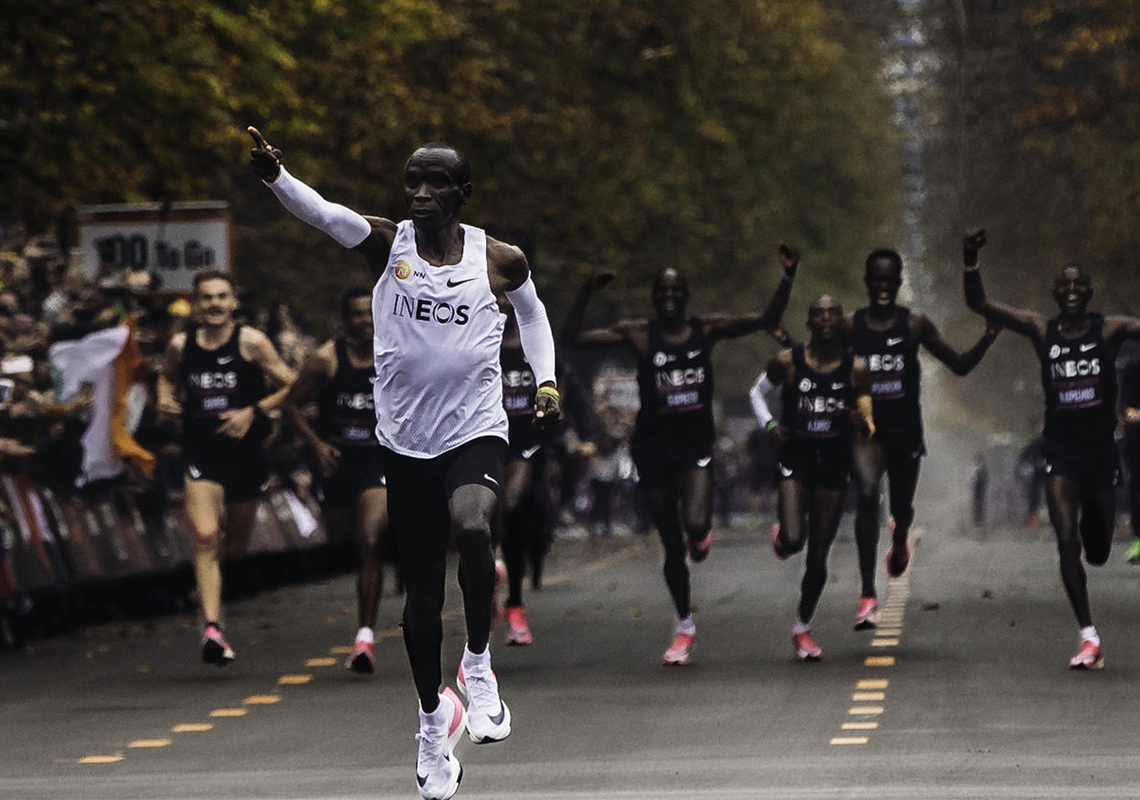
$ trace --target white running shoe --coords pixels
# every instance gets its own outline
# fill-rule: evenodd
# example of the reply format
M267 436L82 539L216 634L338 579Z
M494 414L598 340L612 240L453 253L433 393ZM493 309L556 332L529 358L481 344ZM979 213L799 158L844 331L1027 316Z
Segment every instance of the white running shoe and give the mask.
M468 699L467 728L470 739L477 744L501 741L509 736L511 729L511 716L508 708L500 696L496 677L490 668L472 669L466 672L461 664L458 671L457 684L461 694Z
M440 707L445 711L446 725L432 725L420 711L420 730L416 736L419 746L416 769L416 778L419 794L426 800L447 800L455 795L463 775L462 767L454 754L454 748L465 726L466 715L462 702L450 688L445 688L440 697Z

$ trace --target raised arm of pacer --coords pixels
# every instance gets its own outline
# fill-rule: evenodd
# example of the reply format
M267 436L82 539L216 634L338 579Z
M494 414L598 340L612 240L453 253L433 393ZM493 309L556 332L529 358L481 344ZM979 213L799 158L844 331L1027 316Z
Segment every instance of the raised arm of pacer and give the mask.
M989 300L984 289L978 264L978 253L986 243L986 233L984 228L966 233L963 242L964 271L963 276L965 297L968 307L985 317L989 323L1008 328L1028 337L1038 344L1044 341L1046 318L1032 311Z

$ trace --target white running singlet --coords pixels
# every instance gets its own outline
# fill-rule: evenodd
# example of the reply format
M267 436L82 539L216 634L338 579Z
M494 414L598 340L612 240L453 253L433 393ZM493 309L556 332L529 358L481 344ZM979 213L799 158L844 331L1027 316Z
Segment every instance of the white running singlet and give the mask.
M503 406L499 352L506 321L489 286L485 231L461 224L464 236L463 256L457 265L431 266L417 254L413 222L400 221L386 268L374 287L372 300L375 368L374 399L379 443L397 453L410 457L433 458L481 436L497 436L507 441L508 421Z

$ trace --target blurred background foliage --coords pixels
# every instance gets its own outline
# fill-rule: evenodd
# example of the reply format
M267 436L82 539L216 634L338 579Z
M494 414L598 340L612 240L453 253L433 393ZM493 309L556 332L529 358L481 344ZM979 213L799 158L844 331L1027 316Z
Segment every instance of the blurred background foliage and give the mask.
M256 124L284 153L288 168L329 197L364 213L402 217L401 170L407 155L424 140L446 140L468 152L476 191L465 218L525 247L556 326L575 287L594 268L619 273L591 310L591 323L647 314L650 278L667 265L690 275L694 311L745 312L763 304L779 276L776 245L790 241L805 253L787 325L799 334L807 301L827 290L850 307L862 302L862 258L874 247L899 245L904 212L899 133L888 73L900 29L922 28L927 251L903 256L926 259L932 296L908 299L935 314L951 342L966 347L981 328L962 308L958 272L961 227L974 223L990 228L986 283L995 297L1049 311L1048 278L1066 260L1092 267L1105 311L1136 310L1140 211L1140 3L1130 0L711 0L700 3L641 0L346 0L274 0L251 4L211 0L114 2L9 0L0 22L0 219L49 228L73 205L104 202L223 199L232 205L237 276L250 291L287 300L324 324L332 320L339 291L368 279L361 260L287 215L248 170L246 124ZM775 348L758 335L720 349L721 388L741 391ZM1004 387L1011 363L1023 364L1029 352L1006 335L982 369Z

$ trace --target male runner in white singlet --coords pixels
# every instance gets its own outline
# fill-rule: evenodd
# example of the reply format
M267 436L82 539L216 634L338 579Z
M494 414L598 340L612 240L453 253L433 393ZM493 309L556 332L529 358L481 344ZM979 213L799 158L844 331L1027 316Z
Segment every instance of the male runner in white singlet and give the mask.
M497 742L511 733L511 714L500 696L488 649L495 575L490 530L501 495L508 425L503 406L499 354L507 307L515 308L523 349L537 379L536 418L541 425L557 421L561 411L555 376L554 342L544 307L536 292L525 255L517 248L488 237L483 230L459 223L460 208L471 195L468 161L454 146L434 142L415 150L404 168L405 200L411 219L400 222L362 215L327 200L283 169L280 153L253 127L252 167L291 213L365 256L376 281L373 294L376 432L381 444L388 487L390 525L405 583L404 638L420 703L416 779L421 797L442 800L454 796L463 774L453 750L464 724L473 742ZM449 687L440 694L442 627L446 558L451 541L460 554L459 579L463 592L468 641L457 676L458 688L467 695L467 709Z

